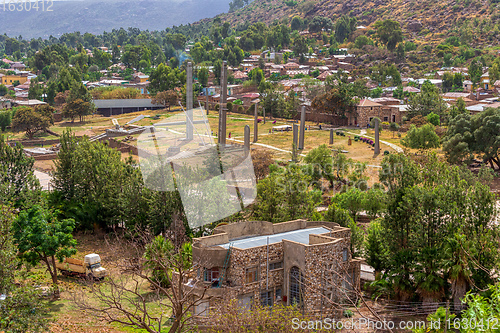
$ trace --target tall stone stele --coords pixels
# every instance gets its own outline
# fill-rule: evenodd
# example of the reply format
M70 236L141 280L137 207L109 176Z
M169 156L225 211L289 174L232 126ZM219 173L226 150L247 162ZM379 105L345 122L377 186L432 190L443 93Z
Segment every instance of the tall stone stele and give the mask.
M303 150L304 148L305 127L306 111L305 107L303 104L301 111L300 131L299 136L298 150Z
M225 146L226 142L226 124L227 118L226 120L227 114L227 61L223 61L222 65L220 82L221 84L221 88L219 110L219 122L218 141L221 146Z
M244 130L244 144L245 156L247 156L250 151L250 127L249 125L245 125Z
M297 161L297 157L298 141L299 128L297 124L293 124L293 134L292 153L292 161L295 162Z
M188 61L187 64L186 75L187 73L186 92L186 140L193 140L193 73L192 62Z
M254 117L254 137L253 141L254 143L258 141L258 103L255 104Z

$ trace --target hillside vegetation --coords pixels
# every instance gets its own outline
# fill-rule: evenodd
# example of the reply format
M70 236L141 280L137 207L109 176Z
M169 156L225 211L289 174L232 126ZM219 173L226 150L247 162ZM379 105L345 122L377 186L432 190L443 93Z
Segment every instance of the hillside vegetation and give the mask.
M295 16L310 20L316 16L322 16L330 18L334 21L344 14L356 17L359 25L369 26L377 20L388 19L397 20L408 34L407 38L421 39L431 42L439 42L451 34L461 36L463 42L472 43L476 46L487 45L498 41L500 14L500 2L489 0L436 1L426 0L422 1L410 0L379 0L375 1L363 0L346 1L336 0L305 0L301 1L289 0L256 0L250 4L231 13L220 15L221 20L230 22L235 27L243 27L258 22L269 24L276 20L285 19L289 21Z

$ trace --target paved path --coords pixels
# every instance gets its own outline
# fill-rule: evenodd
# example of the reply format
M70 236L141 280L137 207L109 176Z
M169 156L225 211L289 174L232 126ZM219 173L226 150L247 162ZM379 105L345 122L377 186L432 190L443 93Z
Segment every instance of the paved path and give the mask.
M52 180L52 177L47 173L41 172L37 170L33 170L35 175L38 179L43 190L50 190L51 186L50 184Z
M392 148L397 152L399 153L403 153L404 152L403 149L395 144L387 142L388 141L379 140L379 142L384 144ZM366 135L366 131L365 129L361 129L360 134L358 134L346 131L346 133L348 133L354 135L362 135L366 137L374 140L376 138L369 136Z

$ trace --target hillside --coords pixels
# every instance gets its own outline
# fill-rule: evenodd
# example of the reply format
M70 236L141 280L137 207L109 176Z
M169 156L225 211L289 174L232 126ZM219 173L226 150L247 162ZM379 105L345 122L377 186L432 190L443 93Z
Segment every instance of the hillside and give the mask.
M162 30L173 25L178 25L191 23L203 18L212 17L228 10L228 0L187 0L183 1L165 0L134 1L130 0L90 0L88 1L54 1L51 12L34 11L8 12L3 13L0 22L0 31L10 36L17 36L21 35L25 38L39 37L47 38L51 35L56 37L64 33L77 31L97 34L114 29L133 27L143 30Z
M463 25L464 21L478 19L471 28L475 31L477 25L480 29L480 34L491 41L498 41L498 26L494 30L494 24L500 23L500 2L494 3L488 0L464 0L460 1L442 0L378 0L374 1L364 0L345 1L341 0L305 0L301 1L267 0L256 0L245 7L234 12L220 15L221 19L229 22L235 26L247 23L264 22L268 24L277 19L285 18L290 19L296 15L306 19L311 19L316 15L328 17L335 20L343 14L349 14L358 18L358 24L367 26L380 19L394 19L400 22L404 30L408 32L409 37L422 37L429 41L445 39L451 31L463 30L459 34L470 33ZM479 43L482 41L471 34L471 42ZM491 19L492 25L488 25Z

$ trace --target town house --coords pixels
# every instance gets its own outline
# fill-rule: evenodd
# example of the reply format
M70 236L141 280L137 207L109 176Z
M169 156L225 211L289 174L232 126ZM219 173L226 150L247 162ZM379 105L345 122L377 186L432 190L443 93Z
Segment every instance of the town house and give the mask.
M271 306L280 303L287 305L295 304L306 311L311 312L332 309L331 302L338 302L353 295L353 290L359 288L360 278L360 260L352 258L350 247L351 230L332 222L314 222L303 220L275 223L259 221L234 223L217 227L212 235L194 239L193 246L193 263L198 267L197 274L183 285L195 295L203 295L203 300L192 309L196 317L207 317L218 300L236 299L240 307L249 308L256 303L266 306Z

